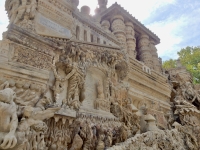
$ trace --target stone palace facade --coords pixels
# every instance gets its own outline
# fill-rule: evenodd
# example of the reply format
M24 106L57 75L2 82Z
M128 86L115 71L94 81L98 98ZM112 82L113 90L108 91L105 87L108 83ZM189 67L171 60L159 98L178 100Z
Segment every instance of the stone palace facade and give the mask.
M3 39L0 43L0 150L100 150L147 150L198 150L200 145L200 106L200 90L198 86L194 87L191 80L191 75L180 64L176 69L166 70L162 69L162 60L158 57L156 45L160 43L160 39L117 3L107 9L107 0L98 0L98 7L94 16L90 16L90 7L84 6L78 10L79 0L5 0L5 7L9 20L8 30L3 33Z

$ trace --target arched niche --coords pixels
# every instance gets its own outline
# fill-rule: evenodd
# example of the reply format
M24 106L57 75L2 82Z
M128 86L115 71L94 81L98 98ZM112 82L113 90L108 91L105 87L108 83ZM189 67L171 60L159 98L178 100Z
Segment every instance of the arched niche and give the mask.
M90 109L94 109L94 105L95 101L97 98L98 93L97 92L97 84L99 80L103 85L104 95L106 95L106 88L107 78L105 73L99 69L97 68L92 67L87 70L85 84L85 100L83 102L82 107L85 108Z

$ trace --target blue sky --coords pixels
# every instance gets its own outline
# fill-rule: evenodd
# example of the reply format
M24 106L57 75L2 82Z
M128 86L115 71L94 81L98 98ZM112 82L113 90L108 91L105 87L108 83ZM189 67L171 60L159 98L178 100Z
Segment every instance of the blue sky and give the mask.
M135 17L156 34L158 35L162 42L157 46L159 56L164 60L172 58L174 59L177 58L177 51L187 46L199 46L200 44L200 0L108 0L108 6L109 6L116 2L127 10ZM4 6L5 0L0 0L0 12L1 16L0 23L0 33L5 31L8 24L8 21ZM86 5L90 6L91 10L91 14L93 14L94 10L97 6L97 0L80 0L79 7Z

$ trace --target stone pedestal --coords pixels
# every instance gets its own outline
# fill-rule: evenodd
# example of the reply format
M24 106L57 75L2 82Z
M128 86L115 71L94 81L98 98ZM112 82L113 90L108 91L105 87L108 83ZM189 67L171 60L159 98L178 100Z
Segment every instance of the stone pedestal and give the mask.
M152 115L148 114L145 118L146 123L147 121L146 131L155 131L159 130L158 127L157 127L155 122L156 120Z

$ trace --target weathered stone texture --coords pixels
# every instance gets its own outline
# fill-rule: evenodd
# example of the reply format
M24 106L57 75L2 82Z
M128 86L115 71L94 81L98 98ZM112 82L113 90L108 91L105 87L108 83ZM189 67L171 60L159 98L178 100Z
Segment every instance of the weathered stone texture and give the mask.
M166 71L163 70L161 60L158 56L156 46L160 42L159 38L116 3L107 9L107 0L98 0L99 8L97 8L95 17L90 15L90 9L87 5L78 10L79 0L6 0L5 5L10 22L7 30L3 35L3 39L0 43L0 149L17 150L77 150L132 149L191 149L195 150L199 149L199 117L200 95L198 86L194 87L191 82L191 75L182 67Z

